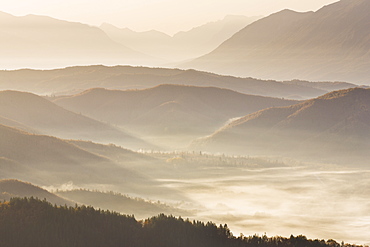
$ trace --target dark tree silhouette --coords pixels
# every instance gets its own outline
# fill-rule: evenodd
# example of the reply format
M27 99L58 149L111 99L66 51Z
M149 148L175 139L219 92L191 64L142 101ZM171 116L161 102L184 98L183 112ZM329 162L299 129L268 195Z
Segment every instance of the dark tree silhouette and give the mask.
M360 247L343 243L341 245L333 240L309 240L303 235L287 238L282 237L252 236L247 237L241 236L237 238L233 236L226 224L218 226L211 222L204 223L199 221L192 221L162 214L139 222L132 216L122 215L114 212L98 210L91 207L81 206L70 207L53 205L45 200L42 201L31 197L32 198L13 198L8 202L0 203L0 247L25 247L29 246L46 247L66 247L91 247L100 246L105 247L116 246L141 247L271 247Z

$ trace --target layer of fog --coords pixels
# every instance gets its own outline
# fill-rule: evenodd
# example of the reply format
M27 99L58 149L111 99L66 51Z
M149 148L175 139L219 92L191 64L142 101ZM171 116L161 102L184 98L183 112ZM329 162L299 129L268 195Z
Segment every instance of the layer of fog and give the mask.
M206 221L212 221L218 224L227 223L234 234L252 235L256 233L261 235L265 233L269 236L281 235L286 236L303 234L310 238L333 239L350 243L363 244L369 244L368 233L370 229L370 170L359 170L333 165L304 164L299 162L260 158L214 156L200 153L151 153L150 155L161 161L151 164L137 164L130 166L135 168L137 172L144 173L157 182L157 190L153 190L144 186L139 190L125 188L118 184L80 184L76 185L71 182L63 185L58 189L73 189L81 187L106 191L110 190L120 192L150 200L158 200L172 206L192 213L181 217ZM48 188L54 190L59 188L54 186ZM160 188L165 189L160 193Z
M202 179L172 180L164 180L167 186L181 190L190 198L199 203L206 209L198 215L205 219L212 219L218 222L227 222L235 234L241 232L247 235L257 233L262 234L266 231L268 235L277 235L304 234L312 238L333 238L340 241L344 240L348 242L368 241L368 230L370 230L369 213L370 206L369 199L369 171L352 171L340 173L335 171L315 171L303 169L270 169L253 171L237 168L236 171L224 170L219 170L219 174ZM237 173L240 175L233 175L228 173ZM208 171L205 175L213 174Z
M369 241L368 234L370 227L370 202L369 179L370 171L313 170L308 168L274 168L254 170L241 168L218 168L204 169L203 178L185 179L161 180L168 187L183 191L188 197L201 204L204 209L196 216L206 220L213 220L220 223L227 222L236 236L240 233L247 235L257 233L261 234L265 232L269 235L281 235L286 236L304 234L311 238L333 238L339 241L344 241L356 243Z

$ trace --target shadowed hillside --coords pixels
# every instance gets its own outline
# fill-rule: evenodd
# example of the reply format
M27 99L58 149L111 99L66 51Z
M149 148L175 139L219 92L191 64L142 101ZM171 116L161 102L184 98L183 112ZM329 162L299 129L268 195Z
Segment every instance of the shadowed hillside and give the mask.
M187 197L180 192L169 188L164 188L161 183L157 181L145 172L151 167L155 167L157 163L156 159L111 145L106 146L89 142L64 140L49 136L31 134L12 128L0 124L0 179L5 179L12 178L26 181L53 189L71 185L75 188L102 189L107 189L117 191L123 193L130 193L140 195L146 198L162 195L161 199L165 198L173 200L183 200Z
M92 153L94 153L108 158L111 160L118 162L130 162L139 163L137 162L144 163L152 162L156 160L146 155L135 152L113 144L103 145L105 144L95 143L90 141L72 140L66 140L66 141Z
M0 125L0 163L2 171L0 178L16 178L21 180L44 185L61 184L73 181L78 184L91 183L100 183L125 184L129 189L133 182L140 184L143 180L150 185L150 181L130 170L114 163L106 157L100 156L80 148L68 142L54 137L30 134L7 126Z
M247 95L224 89L186 86L172 85L161 85L153 88L142 90L132 90L124 91L100 89L92 89L73 96L58 97L54 99L54 103L73 111L82 113L93 118L112 123L138 133L144 136L156 136L160 137L168 135L172 138L177 137L176 142L181 142L181 136L184 136L190 140L195 137L211 133L222 125L231 118L239 117L255 111L275 106L283 106L295 104L298 101L292 101L266 97Z
M61 191L57 191L56 194L63 197L74 201L84 205L90 205L96 208L100 208L106 210L111 210L125 214L129 215L133 215L137 218L142 219L150 217L162 213L180 216L190 216L190 211L183 210L172 207L158 201L157 202L149 201L139 198L133 198L119 193L109 192L92 191L80 189L81 190Z
M149 144L105 123L100 122L87 117L64 109L39 96L29 93L14 91L0 91L0 121L10 126L23 129L29 131L35 130L40 133L51 135L63 138L80 139L91 140L103 142L115 142L119 144L124 145L129 148L141 148L150 147ZM9 119L9 121L2 121L4 118Z
M105 162L109 160L93 154L92 154L62 140L54 137L42 135L35 135L2 125L0 125L0 129L1 137L0 141L1 149L0 148L1 156L25 164L33 164L46 165L55 163L69 165L77 164L81 162L88 163Z
M370 2L366 0L343 0L326 6L315 12L300 13L289 10L284 10L257 21L243 29L210 53L184 65L184 67L200 69L219 73L270 79L289 80L293 79L341 81L355 82L361 84L370 84L369 76L370 72L370 28Z
M0 201L8 201L12 198L18 197L23 198L25 197L30 198L30 197L37 198L41 200L45 199L53 204L64 206L64 205L73 206L77 204L82 205L89 205L106 210L112 210L129 215L134 215L139 218L142 219L163 213L174 215L178 215L186 216L191 214L190 211L181 210L163 203L150 201L139 198L130 197L119 193L109 192L92 191L83 189L78 189L66 191L61 191L59 190L53 193L32 184L13 179L4 179L0 181Z
M302 156L306 158L331 161L359 163L365 164L369 157L368 151L370 143L370 89L365 89L357 88L332 92L323 96L289 107L272 108L253 113L230 123L208 137L198 140L195 145L204 150L220 151L224 150L231 153L254 154L266 154L296 156Z
M12 179L7 179L3 180L0 180L0 199L1 201L5 200L8 201L12 198L17 197L31 197L38 198L41 200L45 199L49 202L53 204L60 205L66 205L71 206L75 204L73 202L58 196L32 184Z
M282 82L270 80L270 81L247 78L242 78L226 76L192 70L169 69L140 67L120 66L108 67L95 65L97 66L71 67L63 69L47 70L30 70L26 69L11 71L0 71L0 88L32 92L38 94L58 95L78 93L91 88L101 87L109 89L118 89L122 90L131 89L139 89L148 88L163 84L171 84L210 87L218 87L233 90L242 93L274 97L280 97L296 99L309 98L320 96L330 91L356 87L356 85L347 83L318 82L314 83L303 81Z

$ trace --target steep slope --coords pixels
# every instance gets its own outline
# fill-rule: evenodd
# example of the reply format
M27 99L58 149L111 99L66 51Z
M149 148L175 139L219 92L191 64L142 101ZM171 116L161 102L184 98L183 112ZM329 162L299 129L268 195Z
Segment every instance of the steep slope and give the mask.
M108 161L108 160L83 150L74 145L68 143L60 139L50 136L30 134L4 125L0 125L1 141L0 139L1 151L0 156L20 163L21 164L33 164L48 165L48 163L53 164L53 163L71 165L81 163L87 163L91 162L95 163Z
M162 85L153 88L141 90L130 90L126 91L99 89L92 89L77 95L56 98L53 102L67 109L85 114L94 118L110 122L136 132L149 136L153 135L158 136L168 135L171 136L186 136L193 137L211 133L231 118L242 116L255 111L274 106L284 106L294 104L298 102L272 98L242 94L225 89L174 85Z
M192 70L186 70L142 67L118 66L111 67L101 66L86 66L84 67L70 67L62 69L48 70L30 70L0 71L0 89L9 90L7 89L32 92L38 94L47 94L51 95L72 94L78 93L91 88L101 87L109 89L137 89L148 88L163 84L172 84L211 87L217 87L229 89L242 93L260 95L274 97L280 97L298 99L304 99L316 97L324 94L330 91L354 87L357 86L349 83L317 82L298 81L284 82L260 80L251 78L242 78L227 76L223 76L215 74Z
M369 157L368 149L370 148L370 89L355 88L346 90L336 91L317 98L290 107L272 108L264 110L248 115L225 126L210 136L196 141L193 146L203 150L245 154L250 154L303 156L307 158L341 161L365 162Z
M0 181L0 201L6 200L7 201L14 197L31 197L38 198L41 200L45 199L52 204L73 206L74 204L72 201L62 198L39 187L32 184L13 179L4 179Z
M49 136L31 134L12 128L0 124L0 166L1 170L0 179L13 178L45 186L59 186L63 184L72 183L78 186L86 186L90 184L107 184L120 187L127 191L134 189L139 190L143 184L154 187L156 184L149 179L128 168L124 167L125 162L124 160L118 165L106 157L92 153L64 140Z
M39 96L30 93L14 91L0 91L0 116L17 122L23 125L36 130L41 133L55 136L63 138L80 139L108 142L117 142L130 148L136 148L149 147L150 145L120 130L109 125L70 111L66 110ZM20 127L19 125L13 124L8 121L7 123L14 127Z
M72 179L72 174L65 173L67 169L70 173L82 174L86 174L81 176L81 180L86 179L89 173L88 165L93 166L99 164L109 163L109 160L98 156L83 150L75 146L56 138L47 136L35 135L2 125L0 125L0 157L4 157L1 163L2 169L2 178L15 178L32 182L36 182L40 179L45 180L50 180L54 183L61 180ZM56 175L58 177L52 177Z
M111 40L103 31L98 28L79 23L70 22L59 20L44 16L30 15L19 17L0 12L0 51L2 55L0 59L1 68L5 68L9 69L22 67L45 68L68 66L76 64L145 64L149 62L154 62L154 59L126 47Z
M135 32L126 28L121 29L109 24L103 24L100 27L111 39L126 46L153 56L162 58L172 62L179 61L183 61L203 55L211 51L234 34L246 26L259 18L260 17L232 16L227 16L223 19L218 21L208 23L194 28L188 31L184 31L177 33L172 37L163 33L154 30L143 32Z
M282 80L300 79L315 80L346 81L369 84L370 66L370 18L368 14L370 10L370 2L366 0L343 0L324 7L316 12L299 13L288 10L281 11L253 23L234 35L212 52L183 66L216 72L244 76L251 76L259 78L272 78Z
M109 158L109 159L118 163L130 163L128 162L134 163L135 166L138 166L138 162L139 164L144 165L149 163L155 161L155 159L143 154L132 151L113 144L105 145L99 143L95 143L90 141L72 140L67 140L67 142L75 145L85 150L98 155Z

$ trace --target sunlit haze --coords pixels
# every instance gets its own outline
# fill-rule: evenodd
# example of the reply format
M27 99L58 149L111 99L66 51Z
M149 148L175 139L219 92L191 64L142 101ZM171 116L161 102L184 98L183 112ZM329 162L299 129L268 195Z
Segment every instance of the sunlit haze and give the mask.
M370 247L370 0L48 0L0 0L0 246L24 247L28 246L183 247Z
M297 11L315 11L324 5L335 2L335 0L254 0L204 0L200 1L194 0L128 0L124 1L116 0L110 0L106 1L98 0L52 0L48 1L36 0L14 0L10 1L2 0L0 3L0 11L6 12L18 16L32 14L45 15L64 20L75 21L98 26L105 22L109 23L122 28L126 27L138 31L144 31L153 29L161 31L169 34L173 34L179 31L188 30L196 26L212 21L221 19L227 15L265 16L283 9L291 9Z

